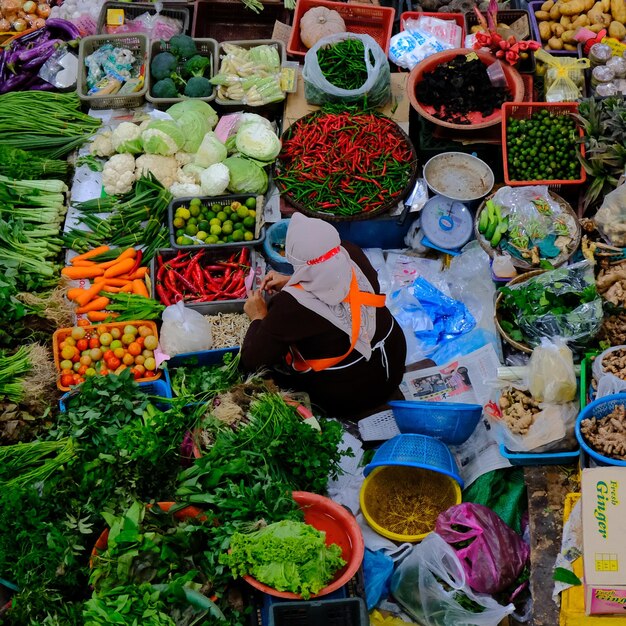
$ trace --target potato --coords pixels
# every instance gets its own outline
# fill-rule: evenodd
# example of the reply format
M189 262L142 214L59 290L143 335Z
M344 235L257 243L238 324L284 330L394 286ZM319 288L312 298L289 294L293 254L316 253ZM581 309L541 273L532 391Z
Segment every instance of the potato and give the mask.
M569 30L564 32L563 32L561 36L561 39L564 44L567 43L573 43L574 41L574 36L576 32L575 30Z
M548 12L544 11L537 11L535 14L536 19L539 21L545 21L550 19L550 15Z
M563 47L564 50L573 51L577 51L578 49L577 45L566 43Z
M610 14L604 13L601 15L602 21L601 23L606 27L610 27L609 26L612 21L612 18Z
M595 0L584 0L584 12L586 13L593 8L594 4L595 4Z
M601 4L602 12L605 13L609 12L611 8L611 0L600 0Z
M588 19L590 24L602 24L603 22L602 16L603 14L601 1L597 1L593 7L587 14Z
M572 0L560 8L560 14L566 16L577 16L584 11L584 0Z
M571 26L571 21L570 17L566 16L561 16L560 20L559 21L560 25L567 29Z
M622 0L610 0L610 11L612 16L614 20L626 26L626 3Z
M588 20L587 15L584 14L579 16L571 23L571 28L575 30L582 27L586 26L588 24Z
M597 34L598 33L602 30L604 29L604 25L601 23L599 24L593 24L587 27L589 30Z
M549 14L550 19L554 20L558 20L561 14L561 7L560 3L557 3L550 9Z
M611 37L621 41L626 38L626 27L621 23L617 21L612 21L609 27L608 31L609 37Z
M553 37L548 40L548 46L553 50L559 50L563 49L563 43L560 38Z
M556 37L561 37L564 32L565 32L565 28L560 24L559 23L555 23L552 27L552 34Z
M549 12L552 7L553 7L555 3L554 0L546 0L541 6L541 11Z
M539 23L539 29L540 37L542 41L547 41L551 38L552 34L551 30L550 23L544 21Z

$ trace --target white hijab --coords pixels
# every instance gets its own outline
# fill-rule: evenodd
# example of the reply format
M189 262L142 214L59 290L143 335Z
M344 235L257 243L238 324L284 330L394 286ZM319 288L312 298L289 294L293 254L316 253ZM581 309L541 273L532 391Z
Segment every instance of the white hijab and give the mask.
M285 248L287 260L294 266L294 273L283 289L293 296L299 303L327 320L351 337L351 326L352 318L349 304L341 301L348 295L353 271L355 272L360 291L374 293L374 289L357 264L353 262L348 253L340 244L340 235L331 224L319 219L309 218L300 213L294 213L287 231ZM367 359L371 356L371 342L376 331L376 310L372 307L361 306L361 327L355 349ZM295 288L298 283L303 289Z

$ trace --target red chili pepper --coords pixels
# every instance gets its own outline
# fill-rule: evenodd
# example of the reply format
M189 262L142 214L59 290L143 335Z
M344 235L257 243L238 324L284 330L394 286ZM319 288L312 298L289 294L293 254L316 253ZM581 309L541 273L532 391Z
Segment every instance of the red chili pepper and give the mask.
M162 284L157 282L155 288L161 302L167 306L169 306L172 304L166 291Z
M181 285L189 290L193 293L197 292L196 287L192 284L180 273L175 270L170 270L170 275L172 275Z

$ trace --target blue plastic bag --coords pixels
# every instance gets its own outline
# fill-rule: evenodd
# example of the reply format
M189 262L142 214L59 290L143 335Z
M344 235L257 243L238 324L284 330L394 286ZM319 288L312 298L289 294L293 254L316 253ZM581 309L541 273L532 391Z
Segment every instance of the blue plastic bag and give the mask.
M374 552L366 548L363 563L363 569L367 608L370 612L381 600L386 599L389 594L391 578L394 570L394 561L381 550Z

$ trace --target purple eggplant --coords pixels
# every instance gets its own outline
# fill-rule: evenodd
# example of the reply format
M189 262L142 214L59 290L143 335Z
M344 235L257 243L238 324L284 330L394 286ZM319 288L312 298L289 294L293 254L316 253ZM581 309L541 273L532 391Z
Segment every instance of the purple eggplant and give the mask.
M0 84L0 94L23 89L33 77L27 73L19 73L11 76L5 81Z
M46 22L46 28L53 31L56 31L67 40L72 40L80 38L80 32L74 24L66 20L53 18L48 18Z
M47 60L60 44L61 45L65 43L59 39L52 39L30 49L18 53L17 57L20 62L27 64L38 59L43 57Z

